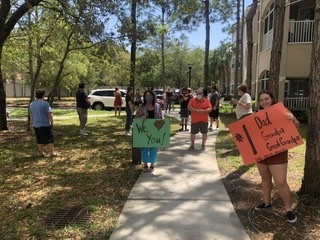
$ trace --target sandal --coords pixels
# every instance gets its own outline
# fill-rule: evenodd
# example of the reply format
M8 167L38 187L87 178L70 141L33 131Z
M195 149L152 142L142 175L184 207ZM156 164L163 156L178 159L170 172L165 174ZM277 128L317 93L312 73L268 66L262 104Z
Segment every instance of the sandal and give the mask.
M51 157L57 157L58 155L55 151L54 153L49 156Z
M45 154L43 153L39 153L41 152L37 151L39 157L43 158L44 156L45 158Z
M191 146L187 149L190 151L190 150L194 150L194 145L189 145Z
M146 163L143 168L143 171L147 172L148 170L149 172L148 166Z

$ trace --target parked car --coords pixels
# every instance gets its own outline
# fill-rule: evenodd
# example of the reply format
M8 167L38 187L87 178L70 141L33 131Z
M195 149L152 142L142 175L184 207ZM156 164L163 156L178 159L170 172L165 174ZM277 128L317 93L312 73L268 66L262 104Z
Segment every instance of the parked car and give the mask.
M176 89L174 90L176 98L175 96L174 100L173 98L174 104L179 104L180 89Z
M163 100L163 90L154 90L155 94L156 94L157 98Z
M114 93L115 89L94 89L96 90L91 90L90 94L88 95L91 105L92 109L97 110L111 109L114 108L114 98L115 100ZM123 102L122 108L123 107L125 107L125 100L126 90L120 89L119 88Z

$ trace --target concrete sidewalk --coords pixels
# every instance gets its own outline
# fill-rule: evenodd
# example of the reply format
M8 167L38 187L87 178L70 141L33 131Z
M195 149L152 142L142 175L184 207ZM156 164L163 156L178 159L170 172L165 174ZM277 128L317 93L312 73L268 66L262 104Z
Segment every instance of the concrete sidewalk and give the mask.
M207 240L217 239L222 240L236 239L243 240L250 239L241 224L232 205L222 182L216 161L215 150L215 143L218 132L219 131L215 130L208 133L208 139L206 145L206 150L201 151L201 134L196 135L195 150L191 151L187 150L190 144L190 132L180 132L171 138L171 147L160 151L158 155L158 162L153 173L147 172L142 173L134 186L122 211L116 228L110 238L112 240ZM170 115L177 117L174 113Z

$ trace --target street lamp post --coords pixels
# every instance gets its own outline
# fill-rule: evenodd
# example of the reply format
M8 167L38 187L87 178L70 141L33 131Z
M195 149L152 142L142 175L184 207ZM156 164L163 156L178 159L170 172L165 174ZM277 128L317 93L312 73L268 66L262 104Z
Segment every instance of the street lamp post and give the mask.
M188 64L189 68L189 86L191 89L191 73L192 67L192 63L190 63Z

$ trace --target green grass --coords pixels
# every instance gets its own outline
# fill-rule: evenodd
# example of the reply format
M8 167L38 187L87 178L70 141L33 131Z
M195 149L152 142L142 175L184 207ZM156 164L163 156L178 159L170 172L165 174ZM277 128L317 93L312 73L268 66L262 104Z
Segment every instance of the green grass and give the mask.
M55 147L60 156L56 158L38 158L36 151L36 146L34 134L25 130L25 121L9 121L9 131L0 132L0 214L1 218L0 231L1 239L108 239L114 228L121 211L133 186L141 171L141 167L132 164L132 157L131 138L124 135L125 116L117 117L100 115L89 118L88 127L92 132L88 137L79 136L78 117L66 118L56 118L54 131L56 139ZM80 226L70 226L63 229L52 229L44 227L44 219L57 210L80 205L90 210L91 214L90 221ZM173 135L179 128L179 121L171 119ZM64 117L69 115L63 110L59 110ZM21 116L21 112L16 116Z
M54 116L71 117L76 117L77 115L76 109L57 109L53 108L52 112ZM19 117L24 118L22 117L27 117L28 111L28 109L26 108L17 108L11 111L10 112L10 117L19 118ZM110 115L110 116L114 115L114 111L102 111L88 110L89 118L91 114L92 115ZM122 115L125 115L125 111L122 111Z

